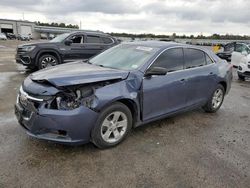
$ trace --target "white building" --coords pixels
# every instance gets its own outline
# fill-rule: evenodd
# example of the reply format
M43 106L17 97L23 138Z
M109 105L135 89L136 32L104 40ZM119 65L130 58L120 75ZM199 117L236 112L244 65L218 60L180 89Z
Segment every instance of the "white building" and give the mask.
M0 19L0 32L3 33L12 33L16 35L16 36L20 34L25 35L31 35L34 39L47 38L53 37L56 35L73 31L78 31L78 29L68 28L57 27L41 26L37 26L35 22L32 22L24 20L16 20L4 19Z
M33 36L34 37L38 37L34 31L35 24L34 22L18 20L0 19L0 32L3 33L12 33L16 35L21 34L25 35L29 35L29 34Z

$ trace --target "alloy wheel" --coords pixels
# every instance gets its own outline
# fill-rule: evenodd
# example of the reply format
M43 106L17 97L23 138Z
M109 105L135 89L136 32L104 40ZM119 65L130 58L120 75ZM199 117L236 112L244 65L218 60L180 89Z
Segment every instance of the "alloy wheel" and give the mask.
M43 58L41 62L41 68L45 68L57 65L57 60L53 57L50 56Z
M212 105L214 109L218 108L221 104L223 100L223 92L221 88L218 88L214 93L212 100Z
M105 142L112 143L113 143L117 142L122 139L127 130L128 124L128 119L126 115L122 112L120 111L116 111L107 115L103 122L101 126L101 134L102 138Z

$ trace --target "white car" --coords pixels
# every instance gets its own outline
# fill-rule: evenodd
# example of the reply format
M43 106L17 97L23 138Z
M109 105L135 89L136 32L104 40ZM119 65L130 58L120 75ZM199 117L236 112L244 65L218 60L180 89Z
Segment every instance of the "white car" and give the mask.
M5 34L4 33L0 33L0 40L7 40L7 38Z
M242 57L242 60L241 58L240 63L238 67L238 76L240 80L245 80L246 77L249 77L250 79L250 54L246 54L244 51L243 54L245 53L244 57Z
M250 44L246 43L236 43L235 49L236 50L232 52L231 60L231 64L235 67L238 67L240 63L245 61L247 55L248 56L250 53Z

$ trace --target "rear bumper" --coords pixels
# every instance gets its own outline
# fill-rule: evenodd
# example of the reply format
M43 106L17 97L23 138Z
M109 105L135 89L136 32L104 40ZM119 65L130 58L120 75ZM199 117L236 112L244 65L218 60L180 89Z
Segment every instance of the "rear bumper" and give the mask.
M31 111L25 108L18 102L15 106L15 114L20 125L24 128L28 135L40 139L65 144L75 145L82 144L86 143L90 141L90 136L92 128L94 125L98 115L99 114L83 106L76 109L67 111L46 109L44 108L38 110L38 112Z

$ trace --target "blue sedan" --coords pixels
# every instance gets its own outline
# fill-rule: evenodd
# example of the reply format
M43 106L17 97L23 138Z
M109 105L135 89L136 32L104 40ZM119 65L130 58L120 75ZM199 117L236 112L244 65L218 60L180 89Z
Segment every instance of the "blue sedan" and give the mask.
M48 68L34 73L25 79L18 94L15 109L15 113L20 124L26 131L30 135L37 138L67 144L82 144L90 141L100 148L106 148L114 146L122 142L132 128L160 119L168 117L174 114L201 107L207 112L213 113L219 109L223 102L224 96L230 91L232 76L232 68L230 64L219 58L209 50L194 46L174 43L150 41L151 42L142 42L124 43L107 50L87 61L76 62Z

